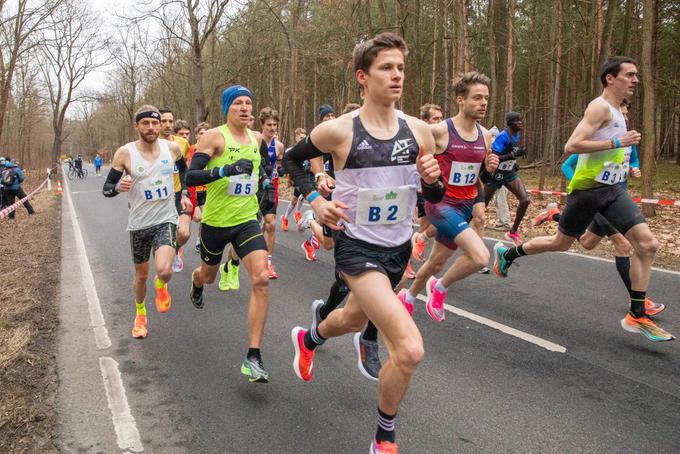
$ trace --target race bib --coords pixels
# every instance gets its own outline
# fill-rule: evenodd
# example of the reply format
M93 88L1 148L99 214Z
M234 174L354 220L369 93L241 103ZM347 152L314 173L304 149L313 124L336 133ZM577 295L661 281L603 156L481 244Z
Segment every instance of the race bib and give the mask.
M395 188L367 189L359 189L357 199L356 223L362 225L387 225L399 223L405 219L410 215L408 208L411 193L412 189L409 185Z
M174 197L173 184L172 179L166 178L161 178L150 184L145 188L144 193L145 201L151 202L165 199L173 195Z
M229 184L227 188L227 196L240 196L244 197L256 194L258 187L257 175L250 175L243 174L230 177Z
M627 180L627 178L629 171L629 164L625 163L621 164L612 162L605 162L603 169L600 172L595 179L596 182L611 185L617 184Z
M517 160L506 160L508 161L500 162L497 169L501 171L506 171L504 172L512 171L514 168L516 161Z
M475 184L477 180L481 166L481 163L460 162L454 161L451 164L451 169L448 184L455 186L469 186Z

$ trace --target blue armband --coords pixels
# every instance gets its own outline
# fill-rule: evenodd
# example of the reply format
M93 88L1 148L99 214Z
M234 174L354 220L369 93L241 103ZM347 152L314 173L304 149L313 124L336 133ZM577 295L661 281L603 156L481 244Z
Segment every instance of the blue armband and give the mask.
M307 202L311 204L315 198L317 198L320 194L317 192L319 191L314 191L306 197L307 201Z

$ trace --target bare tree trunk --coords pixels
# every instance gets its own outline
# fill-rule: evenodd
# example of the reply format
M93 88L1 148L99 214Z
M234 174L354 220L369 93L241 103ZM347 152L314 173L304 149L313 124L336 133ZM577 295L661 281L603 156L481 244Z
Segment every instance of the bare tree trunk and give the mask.
M561 148L558 144L558 140L559 136L558 131L559 120L558 119L560 98L561 82L562 51L563 47L563 27L562 23L563 17L563 0L556 0L554 39L555 59L554 70L552 102L550 108L550 118L548 126L548 137L547 145L551 148L544 150L550 154L551 169L551 173L554 174L555 166L560 155Z
M515 10L515 0L508 0L507 25L507 51L506 74L506 102L505 106L507 111L513 110L514 66L515 63L513 53L514 46L513 41L513 34Z
M500 94L498 88L498 53L495 30L496 26L496 16L495 12L497 0L489 0L488 4L487 25L487 29L489 44L490 73L491 85L491 100L489 108L489 113L488 117L492 125L496 125L500 110Z
M653 184L654 152L656 140L656 133L654 125L654 113L656 109L655 90L655 82L653 70L653 57L652 53L656 39L654 32L656 0L645 0L643 4L642 50L641 67L641 75L644 83L643 114L643 134L641 163L642 179L642 198L653 198ZM645 216L650 217L655 216L655 206L651 204L643 204L642 208Z

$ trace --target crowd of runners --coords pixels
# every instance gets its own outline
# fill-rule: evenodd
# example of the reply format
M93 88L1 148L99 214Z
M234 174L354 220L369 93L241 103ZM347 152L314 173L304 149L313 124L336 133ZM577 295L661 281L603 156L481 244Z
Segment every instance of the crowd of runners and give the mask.
M361 375L378 382L377 428L370 445L370 453L397 453L395 418L401 401L424 354L423 339L413 317L415 299L425 290L427 314L437 323L444 322L447 291L472 273L483 272L492 256L495 274L507 279L513 263L524 256L568 249L575 240L590 249L608 236L616 247L616 267L629 293L628 306L621 304L623 330L644 335L652 341L668 341L674 338L651 319L666 307L647 298L651 267L659 244L626 189L627 178L641 176L636 151L642 135L627 128L626 112L638 83L636 61L626 57L610 57L600 71L602 94L590 103L564 148L569 157L562 168L570 181L565 209L550 206L533 223L559 222L557 234L523 242L519 228L530 203L516 161L528 152L522 145L523 116L517 112L507 112L503 130L483 127L492 81L477 71L459 75L452 85L457 114L447 119L441 107L427 103L416 118L396 109L403 90L407 46L400 36L386 32L357 45L352 56L362 104L348 104L339 116L329 104L320 105L318 125L309 131L301 127L295 130L295 140L287 150L279 138L279 112L267 106L254 115L255 94L242 85L232 85L222 92L221 107L225 122L215 128L203 122L194 128L195 145L190 145L191 127L169 109L145 105L136 110L134 126L140 138L117 149L103 191L107 198L127 191L129 204L128 229L135 271L133 284L136 312L131 336L144 339L148 332L146 290L153 254L155 301L158 312L170 311L172 298L168 285L174 273L183 271L183 246L189 241L193 221L197 223L200 265L191 272L191 287L179 289L198 310L206 306L205 286L218 281L220 291L239 290L239 270L242 262L251 284L248 312L248 343L241 371L252 382L268 383L270 376L260 355L270 299L269 281L280 277L273 263L279 218L282 232L288 232L291 214L298 230L306 233L301 252L312 263L321 248L334 251L335 273L328 277L329 297L311 302L311 324L291 328L294 374L305 382L313 380L315 351L331 338L352 333ZM486 207L500 188L505 188L519 200L514 220L506 235L512 247L497 242L491 253L482 239ZM287 180L292 194L285 212L277 216L280 187ZM382 365L378 353L378 333L387 349L386 361ZM415 272L411 263L425 261ZM426 243L431 242L429 256L425 257ZM448 265L457 248L461 253Z

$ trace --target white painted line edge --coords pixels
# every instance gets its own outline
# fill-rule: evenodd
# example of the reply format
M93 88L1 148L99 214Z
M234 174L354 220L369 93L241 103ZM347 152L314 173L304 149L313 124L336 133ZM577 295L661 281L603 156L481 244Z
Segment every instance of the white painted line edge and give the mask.
M553 352L562 353L566 353L567 349L565 347L538 337L486 318L464 310L448 304L443 305L447 311L462 317L497 330L509 335L513 336ZM427 302L427 298L421 294L416 297L423 302Z
M73 202L70 193L67 179L64 179L64 192L66 195L74 231L75 241L85 291L90 315L90 323L93 329L96 344L98 349L106 349L110 347L111 343L101 309L101 307L96 290L95 283L87 255L82 235L77 218Z
M144 450L135 420L130 411L118 364L115 360L109 357L100 357L99 362L109 408L110 408L118 445L120 449L125 451L140 452Z

